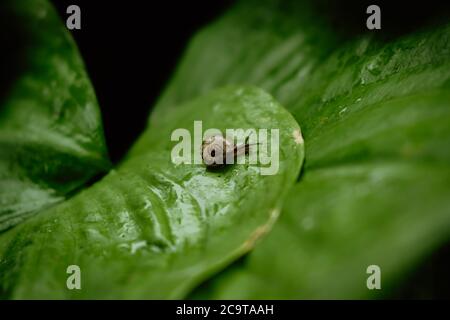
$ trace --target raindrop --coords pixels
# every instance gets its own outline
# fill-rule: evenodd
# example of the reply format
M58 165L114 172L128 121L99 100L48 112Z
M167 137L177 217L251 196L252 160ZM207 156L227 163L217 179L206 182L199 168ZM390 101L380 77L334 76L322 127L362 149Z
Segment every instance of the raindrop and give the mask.
M343 116L346 111L347 111L347 107L344 107L340 110L339 115L339 116Z
M307 217L302 220L302 227L306 230L311 230L314 226L314 221L311 217Z

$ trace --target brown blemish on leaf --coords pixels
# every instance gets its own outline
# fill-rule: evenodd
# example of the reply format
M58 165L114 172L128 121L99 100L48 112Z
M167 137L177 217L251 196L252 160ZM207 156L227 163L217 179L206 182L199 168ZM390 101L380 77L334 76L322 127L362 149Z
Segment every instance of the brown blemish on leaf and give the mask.
M297 144L303 144L304 142L302 135L299 129L297 129L293 131L293 135L294 139Z
M271 230L273 225L277 219L280 213L280 211L278 208L271 210L270 215L268 222L263 225L258 227L250 236L244 243L242 247L245 252L247 252L253 249L256 243Z

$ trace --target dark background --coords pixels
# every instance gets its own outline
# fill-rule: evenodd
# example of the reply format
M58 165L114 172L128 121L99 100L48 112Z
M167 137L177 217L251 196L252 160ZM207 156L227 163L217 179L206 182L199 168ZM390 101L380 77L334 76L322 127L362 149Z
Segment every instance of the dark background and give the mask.
M107 144L113 162L119 161L145 127L149 111L175 69L176 63L181 56L188 41L194 32L218 16L231 4L234 0L184 1L169 1L134 0L120 1L77 0L51 0L65 23L67 17L66 8L73 3L81 8L81 30L72 30L71 32L77 43L91 79L101 108Z
M148 114L173 72L191 36L199 29L219 16L236 1L232 0L166 0L162 1L148 0L107 1L93 0L51 0L57 9L64 22L67 18L66 8L73 3L81 8L81 30L72 30L71 32L77 43L93 84L102 113L107 145L112 160L115 164L121 159L145 127ZM314 3L317 8L317 14L325 16L332 23L336 33L350 40L364 32L370 32L387 39L391 39L415 29L433 20L444 11L449 12L450 1L444 0L410 1L400 0L318 0ZM371 4L378 4L381 9L382 30L368 31L366 27L366 7Z

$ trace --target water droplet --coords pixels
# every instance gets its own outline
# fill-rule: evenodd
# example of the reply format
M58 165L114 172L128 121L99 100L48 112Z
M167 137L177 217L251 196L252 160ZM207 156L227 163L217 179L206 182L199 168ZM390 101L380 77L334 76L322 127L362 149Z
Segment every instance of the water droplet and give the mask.
M162 251L160 247L156 245L151 245L150 250L154 252L160 252Z
M125 243L122 243L118 245L118 248L121 249L129 250L129 246L130 248L129 244Z
M140 249L147 246L147 242L144 240L142 241L138 241L131 244L131 254L134 254Z
M367 69L371 74L376 76L380 74L381 72L381 68L379 64L376 60L372 60L367 66Z
M314 219L313 221L312 217L307 217L302 220L302 227L306 230L311 230L314 226Z
M150 200L146 199L145 198L145 203L144 208L145 210L151 208L152 206L152 204Z

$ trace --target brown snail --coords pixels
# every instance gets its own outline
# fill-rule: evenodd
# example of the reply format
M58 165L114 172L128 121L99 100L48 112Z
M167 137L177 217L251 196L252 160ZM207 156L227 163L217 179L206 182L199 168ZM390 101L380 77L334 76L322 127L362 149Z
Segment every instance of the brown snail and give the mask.
M247 140L244 144L239 145L235 145L230 141L221 135L215 135L207 138L203 141L201 150L202 154L202 158L205 165L210 168L219 167L232 162L237 156L248 153L250 145Z

